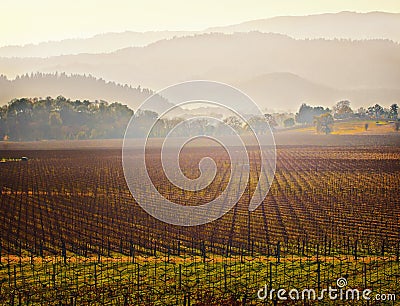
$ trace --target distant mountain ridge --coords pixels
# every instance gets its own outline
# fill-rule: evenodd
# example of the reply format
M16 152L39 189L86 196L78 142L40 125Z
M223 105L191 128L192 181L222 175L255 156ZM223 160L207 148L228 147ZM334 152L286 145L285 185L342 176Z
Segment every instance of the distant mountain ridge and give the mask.
M375 12L361 13L347 11L343 11L338 13L328 13L304 16L281 16L265 19L253 20L229 26L213 27L205 30L209 32L220 32L227 33L257 31L264 32L269 32L285 34L291 37L299 39L313 39L317 38L336 39L347 39L356 40L381 38L400 42L400 13Z
M10 77L36 71L47 73L56 71L77 74L87 74L124 84L139 84L154 89L161 88L175 82L198 78L213 79L224 82L235 83L264 74L283 71L292 73L314 82L337 88L396 88L400 82L400 45L389 41L381 40L356 41L340 40L296 40L284 35L255 32L227 34L216 33L158 41L145 47L132 47L105 54L84 54L53 57L45 59L39 58L0 58L1 73Z
M12 45L0 47L0 57L47 57L65 55L69 55L85 53L95 54L112 52L127 47L142 47L159 40L172 38L178 36L190 35L194 33L189 31L152 31L142 32L127 31L117 33L111 32L97 35L87 38L83 38L67 39L59 41L55 41L43 42L36 44L16 45Z
M154 31L140 32L128 31L117 33L105 33L86 38L44 42L36 44L29 44L21 46L0 46L0 57L45 57L74 54L87 53L97 54L110 52L129 47L143 47L160 40L216 32L223 33L246 32L257 31L265 33L274 33L283 34L298 39L314 39L321 38L332 39L336 38L356 40L365 39L387 39L400 42L400 13L372 12L364 13L346 12L320 14L303 16L285 16L249 21L227 26L211 27L201 31Z

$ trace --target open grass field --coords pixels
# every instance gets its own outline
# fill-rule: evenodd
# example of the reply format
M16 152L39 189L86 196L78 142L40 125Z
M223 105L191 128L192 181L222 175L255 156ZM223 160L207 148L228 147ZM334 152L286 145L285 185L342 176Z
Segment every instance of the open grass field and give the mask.
M247 189L237 205L225 216L209 224L188 228L169 225L155 219L140 208L128 190L123 174L120 141L56 143L1 144L0 210L0 302L6 305L251 305L277 303L257 300L257 291L266 284L270 288L324 288L335 283L339 277L346 277L351 288L370 288L375 293L388 293L400 295L400 140L397 134L375 135L304 135L296 131L277 137L277 167L274 182L267 197L256 211L249 213L248 204L256 183L257 171L252 171ZM211 200L220 194L227 182L229 168L225 151L217 147L200 146L183 150L181 158L182 171L190 178L198 175L198 161L205 156L214 157L219 173L208 189L196 193L173 189L159 170L158 147L154 146L149 152L150 174L159 191L168 198L182 205L198 205ZM255 149L249 151L251 161L256 165L258 156ZM29 161L13 161L26 155ZM345 301L335 301L332 305L346 305ZM370 301L368 305L382 305L382 302ZM329 306L329 300L318 303Z
M395 134L395 123L387 121L365 120L344 120L342 121L335 121L332 127L331 135L374 135ZM316 130L314 126L303 127L299 126L292 129L293 131L302 133L315 134ZM368 125L366 130L366 124Z

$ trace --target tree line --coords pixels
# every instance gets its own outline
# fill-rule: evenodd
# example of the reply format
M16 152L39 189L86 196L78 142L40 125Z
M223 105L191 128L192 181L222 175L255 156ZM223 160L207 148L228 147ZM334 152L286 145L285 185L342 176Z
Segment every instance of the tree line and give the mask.
M0 108L0 135L1 139L21 141L26 141L46 139L87 139L110 138L121 138L128 122L134 112L126 106L116 102L109 105L106 101L95 102L91 102L87 100L82 101L78 100L72 101L61 96L54 99L50 97L43 99L29 99L25 98L12 100L9 104Z
M105 101L99 101L91 102L87 100L71 100L59 95L57 98L27 98L15 99L0 108L0 139L6 140L25 141L48 139L66 140L71 139L93 139L122 138L130 118L134 115L134 111L127 106L117 102L111 104ZM396 121L396 127L399 128L398 115L398 104L392 104L388 110L378 104L353 111L348 100L338 102L332 109L316 106L311 106L303 103L296 114L265 114L261 117L249 116L245 122L236 117L228 117L223 119L224 123L232 128L240 134L248 132L251 124L260 134L264 125L259 123L266 120L272 128L291 127L297 124L304 125L314 125L318 132L330 134L334 120L360 119L369 120L391 120ZM158 119L159 115L154 111L138 111L135 115L141 126L145 127L156 119L157 121L150 133L150 137L165 137L172 128L179 124L183 124L182 136L196 135L205 133L209 134L227 133L220 125L212 124L205 119L192 120L186 124L183 118L164 118ZM133 136L138 137L145 137L147 132L145 128L139 128Z
M105 101L91 102L87 100L69 100L61 95L54 99L50 97L44 99L36 98L31 99L27 98L15 99L0 108L0 139L16 141L32 141L46 139L66 140L79 139L97 139L120 138L124 137L126 127L131 117L135 114L135 120L139 122L138 129L130 136L137 137L147 137L147 129L155 120L156 123L151 130L149 137L165 137L171 129L179 124L183 124L177 136L187 136L203 134L217 134L222 135L232 133L232 131L223 127L227 125L231 127L240 134L250 131L249 124L259 133L263 133L264 124L259 124L265 121L272 126L276 125L273 116L268 114L264 116L250 116L246 122L236 117L230 117L223 119L223 123L217 125L203 118L186 121L182 117L166 118L159 118L159 113L149 110L140 110L135 113L127 106L117 102L110 104Z
M327 113L331 114L335 119L360 119L383 120L398 120L398 108L399 108L397 104L393 104L387 109L383 107L378 104L371 106L366 109L362 107L355 111L350 107L350 101L346 100L342 100L335 104L332 109L326 108L319 106L314 107L303 103L295 117L296 122L302 124L310 124L314 122L315 117Z
M314 107L303 103L295 116L295 120L290 121L290 123L285 122L286 127L295 125L295 121L300 124L313 124L316 128L317 132L322 132L328 134L332 131L332 126L335 120L348 120L352 119L373 120L390 120L395 121L395 129L399 131L400 125L398 115L398 110L399 108L397 104L393 104L387 109L378 104L372 105L366 109L362 107L355 111L352 109L348 100L343 100L335 104L332 109L326 108L319 106ZM364 129L368 129L368 124L366 124Z

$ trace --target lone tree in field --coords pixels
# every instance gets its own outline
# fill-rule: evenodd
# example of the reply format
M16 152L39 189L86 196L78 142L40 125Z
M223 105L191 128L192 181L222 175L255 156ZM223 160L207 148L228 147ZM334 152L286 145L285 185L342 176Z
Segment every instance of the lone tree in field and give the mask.
M318 133L321 132L326 134L326 135L331 133L332 131L332 126L334 122L334 120L331 114L327 113L326 113L319 116L315 116L314 118L314 122L316 129Z

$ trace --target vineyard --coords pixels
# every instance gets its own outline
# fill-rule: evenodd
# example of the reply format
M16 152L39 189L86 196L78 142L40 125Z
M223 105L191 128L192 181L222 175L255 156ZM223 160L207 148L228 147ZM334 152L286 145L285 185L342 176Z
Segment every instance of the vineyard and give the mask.
M126 184L122 167L121 149L71 147L67 150L10 149L0 151L0 192L0 301L5 305L238 305L281 304L275 299L262 301L257 298L259 288L324 288L335 285L338 278L345 277L352 288L369 288L375 293L390 293L400 297L400 148L397 134L381 139L379 146L364 135L344 144L334 142L322 145L278 145L275 179L268 195L259 208L252 212L248 211L249 201L257 183L259 154L255 148L250 150L251 174L247 189L236 206L218 221L194 227L171 226L150 216L136 203ZM197 205L205 203L219 196L227 184L230 171L227 154L221 147L186 147L182 152L180 164L187 178L196 178L199 174L198 161L205 156L211 156L217 164L218 175L208 188L195 192L180 190L170 184L160 170L159 147L150 148L148 154L149 174L160 193L172 201L184 205ZM369 301L369 305L382 305L382 302ZM30 160L14 160L26 155Z

